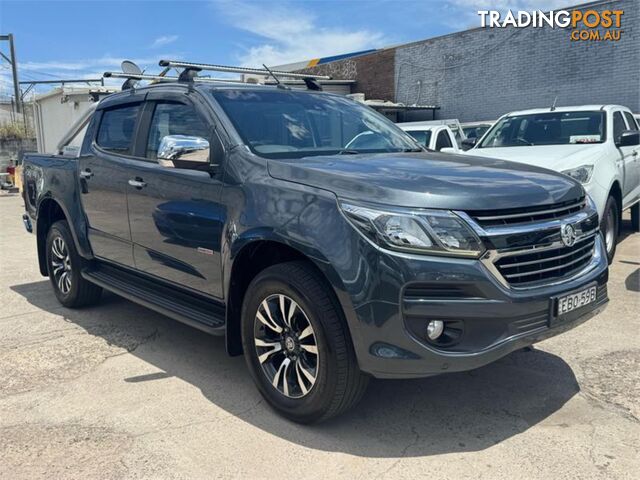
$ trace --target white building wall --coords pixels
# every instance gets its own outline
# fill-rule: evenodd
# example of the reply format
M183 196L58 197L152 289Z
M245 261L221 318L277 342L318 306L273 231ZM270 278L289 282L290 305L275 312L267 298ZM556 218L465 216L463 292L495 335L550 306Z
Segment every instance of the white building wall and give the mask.
M39 153L56 153L56 147L64 135L74 123L93 102L88 89L57 88L52 92L35 99L36 106L35 119L37 145Z

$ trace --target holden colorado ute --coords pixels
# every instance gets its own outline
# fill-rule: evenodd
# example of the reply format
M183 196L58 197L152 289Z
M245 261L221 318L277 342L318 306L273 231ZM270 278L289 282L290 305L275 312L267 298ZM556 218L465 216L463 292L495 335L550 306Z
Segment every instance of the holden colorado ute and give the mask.
M224 335L229 355L243 354L259 391L276 411L297 422L315 422L337 415L355 404L364 393L369 378L412 378L473 369L580 324L603 309L607 301L608 266L596 209L577 180L550 171L510 162L428 152L387 119L355 101L331 93L246 84L215 84L185 80L129 89L102 99L81 132L80 147L58 155L26 154L24 162L25 227L36 234L40 273L49 277L54 294L63 305L74 308L98 303L103 288L211 334Z

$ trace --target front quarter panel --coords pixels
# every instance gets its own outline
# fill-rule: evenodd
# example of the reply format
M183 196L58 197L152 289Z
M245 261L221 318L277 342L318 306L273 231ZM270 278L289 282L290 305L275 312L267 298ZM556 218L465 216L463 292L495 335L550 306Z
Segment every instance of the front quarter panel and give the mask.
M589 184L583 186L595 202L597 207L599 218L603 218L604 210L609 194L613 186L617 181L619 185L623 185L624 166L622 157L613 143L608 140L606 149L602 154L594 163L594 171L593 176Z
M340 213L335 195L324 190L275 179L258 174L252 175L242 183L234 181L239 172L231 171L228 175L223 196L227 208L228 216L223 237L222 257L225 298L228 298L232 267L239 252L251 242L266 240L281 243L303 254L320 270L335 293L344 313L356 348L363 344L358 337L357 319L355 314L358 304L367 302L376 287L378 252L361 237ZM231 158L229 165L244 164ZM359 358L367 352L356 352ZM255 157L249 162L262 162Z

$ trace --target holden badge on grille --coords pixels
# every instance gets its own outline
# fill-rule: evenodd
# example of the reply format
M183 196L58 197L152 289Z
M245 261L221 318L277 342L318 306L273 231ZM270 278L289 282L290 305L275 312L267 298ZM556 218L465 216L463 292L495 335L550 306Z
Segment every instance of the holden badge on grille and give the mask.
M574 227L570 224L565 224L561 226L561 237L563 242L565 246L570 247L574 245L576 240L576 233Z

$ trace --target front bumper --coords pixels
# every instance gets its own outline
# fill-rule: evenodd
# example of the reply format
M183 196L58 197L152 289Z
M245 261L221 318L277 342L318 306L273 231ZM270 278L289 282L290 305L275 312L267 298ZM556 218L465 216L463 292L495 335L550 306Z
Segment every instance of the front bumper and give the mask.
M401 378L422 377L477 368L492 362L511 352L571 329L601 312L608 302L607 290L608 270L602 238L598 235L594 254L587 268L573 278L551 285L527 289L512 289L505 285L480 260L438 258L378 251L378 271L381 281L373 298L355 308L358 330L354 340L361 369L378 378ZM555 316L553 298L597 284L596 301L571 313L560 321ZM438 345L426 339L426 326L429 320L442 320L463 330L460 339L449 345Z

